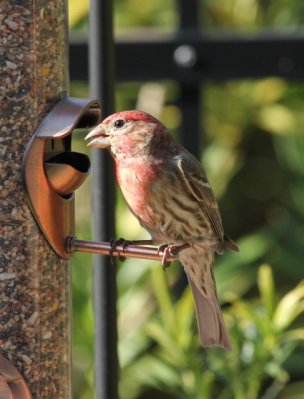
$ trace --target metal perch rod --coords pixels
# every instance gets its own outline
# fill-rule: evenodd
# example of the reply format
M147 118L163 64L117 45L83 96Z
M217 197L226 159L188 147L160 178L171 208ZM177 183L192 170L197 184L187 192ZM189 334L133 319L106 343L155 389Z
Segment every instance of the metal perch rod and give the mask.
M67 252L71 253L78 252L82 252L98 254L114 256L122 257L141 258L141 259L156 260L162 261L164 254L164 250L156 248L144 246L129 245L124 247L122 244L118 245L113 248L112 244L108 242L99 242L83 240L79 240L75 237L69 236L66 241L66 248ZM170 255L166 257L166 261L173 262L177 260L179 256L170 254Z

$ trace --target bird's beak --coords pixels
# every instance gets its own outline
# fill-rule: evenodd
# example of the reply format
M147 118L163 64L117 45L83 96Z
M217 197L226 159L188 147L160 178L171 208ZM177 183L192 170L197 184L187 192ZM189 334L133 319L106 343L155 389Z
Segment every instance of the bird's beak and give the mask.
M90 147L101 148L105 148L110 147L111 143L109 135L106 134L103 124L102 123L98 125L85 137L85 140L92 139L94 139L87 144Z

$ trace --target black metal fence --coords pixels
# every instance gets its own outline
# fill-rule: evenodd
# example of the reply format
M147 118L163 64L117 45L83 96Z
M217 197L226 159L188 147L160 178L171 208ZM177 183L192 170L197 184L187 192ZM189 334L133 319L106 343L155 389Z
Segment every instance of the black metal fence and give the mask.
M208 80L224 80L242 78L258 78L268 76L279 76L288 79L304 79L304 34L298 33L292 34L282 31L263 30L251 35L231 31L201 30L198 21L199 0L178 1L180 20L179 30L173 34L154 37L142 32L139 38L122 38L113 43L111 15L113 7L112 0L93 0L91 5L90 64L89 68L89 48L87 38L71 37L70 46L70 80L88 80L90 69L92 95L101 98L104 115L111 113L114 108L113 100L114 82L139 81L147 81L169 79L177 81L181 87L180 106L182 118L181 137L183 144L194 153L198 154L200 132L201 92L201 82ZM107 267L108 259L95 258L95 314L96 397L117 399L116 324L115 298L116 292L113 270ZM96 226L94 231L98 240L113 237L114 227L113 176L110 165L104 155L95 155L94 160L94 194Z

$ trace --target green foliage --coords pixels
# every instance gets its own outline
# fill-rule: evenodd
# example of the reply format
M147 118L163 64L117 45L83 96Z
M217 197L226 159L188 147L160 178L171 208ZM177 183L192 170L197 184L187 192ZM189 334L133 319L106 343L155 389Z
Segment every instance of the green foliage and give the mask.
M207 133L203 161L220 203L225 227L231 236L240 237L238 241L241 250L239 254L228 253L216 259L216 277L220 297L226 305L225 312L235 349L230 353L214 350L203 351L198 342L193 315L193 305L189 290L185 290L181 296L168 293L166 283L173 289L181 278L181 269L176 267L164 274L157 265L151 270L151 262L128 260L118 269L119 299L119 327L120 337L119 350L121 369L121 397L127 399L156 397L171 398L273 398L289 399L298 395L300 384L295 385L294 378L301 379L295 349L303 338L303 330L292 326L301 316L303 305L303 284L291 289L304 276L301 267L303 256L302 240L303 232L302 180L303 170L302 163L301 102L299 86L290 85L279 79L270 78L258 81L230 82L219 85L206 85L204 98L205 112L204 126ZM91 271L89 258L75 257L73 269L74 279L74 344L75 396L82 399L92 397L93 360L93 343L91 297ZM118 195L117 208L117 235L134 238L142 237L143 231L125 206L122 198ZM87 185L77 193L77 217L80 223L78 229L80 237L89 237L90 221L90 191ZM140 84L126 84L119 87L117 92L119 109L134 108ZM277 104L292 114L284 126L276 127L263 110ZM173 82L164 82L166 101L175 101L179 95ZM175 114L176 109L164 104L161 117L166 124ZM276 290L270 269L264 266L256 276L257 268L264 262L272 264L278 284ZM81 133L74 149L84 150ZM82 86L73 87L73 95L77 95ZM281 301L282 293L291 290Z
M173 0L161 1L163 0L155 0L152 2L143 2L140 0L116 0L114 3L114 23L116 27L121 28L155 27L171 29L177 25L177 15L175 9ZM87 28L88 26L89 0L69 0L69 23L70 29L76 30Z
M282 26L295 28L301 26L303 22L303 2L296 0L234 0L201 0L201 9L202 19L205 26L216 26L222 28L236 28L246 30L256 30L262 27L282 27Z
M155 0L152 2L148 1L144 2L140 0L117 0L115 3L115 25L119 28L157 27L168 28L172 28L172 26L176 25L177 16L175 10L175 2L172 0L162 1L164 0Z
M146 343L144 352L140 346L137 351L136 360L132 359L122 366L121 395L122 399L138 397L149 397L149 392L153 391L155 395L166 393L165 398L184 398L253 399L259 398L268 399L277 397L289 380L286 362L304 336L304 328L295 326L295 321L304 311L304 281L278 300L271 267L263 264L258 271L258 281L259 295L255 301L245 301L236 296L232 302L226 306L225 317L230 329L234 349L229 353L219 349L201 350L197 337L193 332L194 317L193 302L188 286L178 300L174 302L165 274L159 267L152 270L152 285L157 303L157 310L138 334L145 336ZM280 397L284 398L283 391Z
M304 299L303 269L304 249L303 244L304 190L303 83L269 77L264 79L221 82L204 82L202 89L202 161L219 202L226 232L238 242L241 250L239 254L229 253L216 258L215 272L220 300L224 306L224 313L233 341L233 351L228 353L218 349L203 350L198 341L192 298L181 267L172 266L165 274L157 263L130 259L118 267L117 276L118 285L120 388L121 399L193 399L301 399L304 391L304 377L302 368L304 331L302 327ZM256 31L264 27L291 26L292 30L302 25L304 3L299 0L224 0L203 0L201 4L201 20L204 27L231 28ZM74 399L93 398L93 350L92 277L91 257L78 254L73 258L74 350ZM116 86L116 100L117 110L136 108L140 103L149 112L153 98L148 89L157 85L162 93L153 109L178 140L180 134L179 83L170 81L161 82L121 83ZM155 27L168 30L175 29L178 23L178 14L173 0L147 2L116 0L115 5L115 31L122 34L129 28ZM77 235L82 238L90 238L91 220L90 180L84 187L77 191ZM117 237L136 238L147 237L125 205L124 201L117 191ZM70 0L70 26L74 29L87 29L88 1ZM85 82L74 82L71 86L71 95L88 97L88 88ZM75 150L85 151L82 132L74 140Z

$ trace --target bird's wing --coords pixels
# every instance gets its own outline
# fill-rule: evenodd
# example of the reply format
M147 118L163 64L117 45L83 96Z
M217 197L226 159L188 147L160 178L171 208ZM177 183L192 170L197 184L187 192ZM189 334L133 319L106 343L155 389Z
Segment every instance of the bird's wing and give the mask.
M223 228L218 206L210 185L205 174L204 173L200 164L192 155L184 150L180 156L175 158L175 160L180 175L187 189L199 203L199 205L204 213L208 217L217 237L223 242L224 236Z

